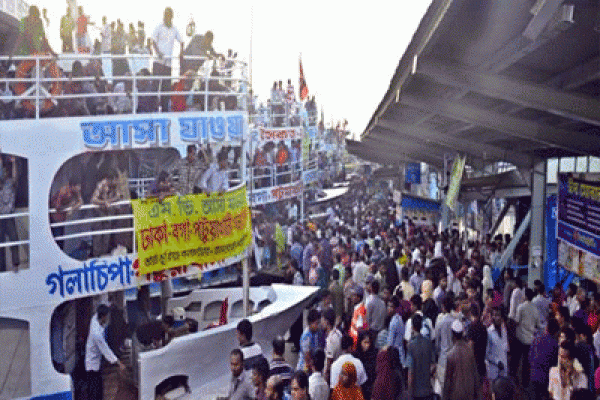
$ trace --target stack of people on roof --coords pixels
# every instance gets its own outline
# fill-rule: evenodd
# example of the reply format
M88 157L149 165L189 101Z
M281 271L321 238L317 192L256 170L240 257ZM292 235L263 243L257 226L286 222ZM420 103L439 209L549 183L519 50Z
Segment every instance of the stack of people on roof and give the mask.
M274 81L270 92L270 96L265 103L258 104L257 97L250 93L249 110L256 114L254 121L256 126L279 127L285 127L306 125L313 126L317 125L317 118L316 101L314 96L303 102L296 98L295 89L290 78L288 79L286 88L284 89L282 81Z
M46 80L41 86L40 116L45 117L97 115L166 111L209 110L237 110L245 107L245 85L240 82L236 52L229 49L227 55L217 53L213 47L213 33L209 31L202 35L195 34L194 29L188 29L189 42L186 47L184 38L173 24L174 11L169 6L165 9L162 22L148 37L143 22L129 23L128 30L121 20L109 22L104 15L98 37L92 42L88 28L96 25L80 6L78 9L78 18L74 19L69 8L61 19L60 32L63 53L76 52L96 56L72 60L65 54L59 57L50 46L46 37L45 26L38 7L31 5L28 15L22 19L20 33L8 61L0 64L0 78L24 78L35 77L35 60L22 58L35 55L49 55L41 63L42 75ZM31 95L31 82L17 81L11 84L4 82L0 88L0 119L29 118L35 116L36 102L32 99L18 99L22 95ZM173 80L172 60L176 53L174 49L175 41L179 42L179 78ZM20 56L13 64L13 56Z
M306 313L306 326L302 317L290 328L289 343L298 356L283 351L282 338L274 338L274 355L262 354L270 359L272 372L267 379L260 362L243 373L233 367L257 356L244 353L245 343L231 354L232 378L231 398L279 399L273 388L281 385L283 392L289 391L292 399L433 399L437 395L444 399L510 399L594 399L600 391L600 293L594 283L583 280L579 285L571 284L565 293L559 283L549 292L539 280L529 288L518 270L507 269L494 282L490 265L495 265L511 236L486 237L479 241L465 241L456 230L439 232L432 226L415 224L409 220L399 226L393 212L391 193L377 193L364 182L353 184L345 197L329 207L326 220L295 223L286 215L279 218L280 230L269 229L268 217L258 217L257 229L266 245L269 261L285 269L290 283L297 285L315 285L321 288L319 299ZM285 377L293 376L288 384L272 368L280 368L283 361L287 362ZM246 380L246 393L234 383ZM283 248L278 242L281 234L285 237Z

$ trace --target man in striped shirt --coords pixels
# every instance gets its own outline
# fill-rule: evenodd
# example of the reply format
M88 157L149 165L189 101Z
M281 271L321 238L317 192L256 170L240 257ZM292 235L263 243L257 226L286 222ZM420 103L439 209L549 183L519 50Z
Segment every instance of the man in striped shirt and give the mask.
M286 388L289 387L290 382L294 371L290 365L286 361L284 357L285 349L285 340L281 337L277 337L272 341L273 353L273 357L270 364L270 375L279 377L283 383Z
M240 345L240 349L243 355L244 365L244 370L251 370L254 365L263 355L262 349L259 344L252 342L252 326L249 320L245 319L239 322L236 329L237 337Z

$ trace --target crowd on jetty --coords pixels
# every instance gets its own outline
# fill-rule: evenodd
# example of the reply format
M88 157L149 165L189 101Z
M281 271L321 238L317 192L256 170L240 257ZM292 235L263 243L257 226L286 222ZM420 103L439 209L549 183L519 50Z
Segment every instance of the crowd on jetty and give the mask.
M315 285L320 287L319 301L307 312L305 326L301 317L291 328L289 339L298 355L298 362L290 368L296 372L290 384L285 385L294 400L361 399L383 400L403 398L457 400L494 399L593 399L600 388L598 360L600 353L600 294L593 283L583 280L579 287L572 283L565 292L560 284L548 291L539 280L530 288L518 270L507 269L494 280L491 267L511 240L508 236L485 237L482 241L466 241L454 230L439 232L434 226L397 223L391 193L371 187L364 180L353 184L346 196L328 208L323 222L293 223L289 218L280 218L281 229L272 227L273 223L266 218L255 225L264 244L266 262L286 268L290 283L297 285ZM270 359L271 375L265 373L260 361L246 373L253 378L254 390L240 397L234 389L230 398L280 399L271 389L281 363L280 337L273 342L275 352ZM246 342L240 342L243 357L236 350L232 354L233 381L237 380L233 366L237 358L256 360L255 351L246 351Z
M579 285L570 284L565 292L560 283L548 291L539 280L529 288L520 271L507 269L494 279L491 267L512 238L503 235L468 241L455 230L438 231L434 226L397 221L391 193L361 178L352 183L347 194L327 207L324 214L299 224L297 204L292 202L289 215L277 217L257 214L253 223L263 265L282 269L289 284L316 286L320 289L313 303L290 328L286 337L272 337L272 353L267 353L253 339L253 325L245 319L238 323L236 335L240 347L231 350L229 362L231 375L226 399L291 400L366 400L421 399L464 400L487 399L515 400L526 399L555 400L594 399L600 388L598 357L600 353L600 293L592 282L582 280ZM196 331L193 321L173 315L161 322L150 316L148 288L142 287L126 323L112 314L105 333L110 351L88 338L85 360L91 357L103 357L124 369L119 358L127 332L134 332L134 349L155 348L180 335ZM99 309L95 319L105 326L107 309ZM87 374L79 383L92 390L94 383Z

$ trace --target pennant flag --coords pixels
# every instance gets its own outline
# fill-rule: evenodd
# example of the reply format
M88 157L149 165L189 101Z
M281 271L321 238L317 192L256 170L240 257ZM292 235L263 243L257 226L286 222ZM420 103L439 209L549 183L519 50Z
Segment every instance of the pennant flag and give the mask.
M308 96L308 89L304 76L303 68L301 59L300 58L299 65L300 74L299 81L299 96L301 101L306 99Z
M457 156L454 160L450 182L448 190L446 197L446 204L452 211L456 213L457 207L457 200L459 195L460 187L465 165L466 161L466 156L461 157Z
M279 223L276 223L275 230L275 238L276 248L278 253L281 253L285 251L286 240L285 235Z

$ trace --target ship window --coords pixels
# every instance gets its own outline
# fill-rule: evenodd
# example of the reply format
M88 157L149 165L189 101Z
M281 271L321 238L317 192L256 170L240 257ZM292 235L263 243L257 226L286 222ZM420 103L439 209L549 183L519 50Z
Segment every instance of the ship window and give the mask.
M221 313L222 303L224 302L220 301L214 301L209 304L205 307L204 314L204 318L203 316L204 321L218 321Z
M271 304L271 301L267 299L260 301L257 308L257 312L261 312L264 308Z
M231 309L231 312L230 317L233 318L244 318L243 301L244 300L239 300L234 303ZM249 300L248 306L251 311L254 307L254 305L253 301Z
M0 398L5 398L9 399L27 397L31 396L31 376L30 353L30 329L27 321L5 318L0 318L0 347L2 350L2 362L0 362Z
M28 163L26 158L0 152L0 272L16 271L29 268L29 236Z
M130 199L173 194L177 193L186 194L194 192L200 184L200 178L187 186L179 177L181 166L185 163L186 149L163 148L89 152L75 156L64 163L58 171L53 180L49 196L49 216L51 232L56 243L67 256L81 261L113 254L131 253L135 251L133 216ZM217 152L224 152L229 156L230 176L231 187L240 180L239 161L234 156L239 157L240 152L231 147L212 148L208 146L203 146L195 153L201 166L199 174L208 168L209 161L216 158Z
M195 313L203 311L202 310L202 303L198 301L195 301L191 303L185 308L186 312L195 312Z

